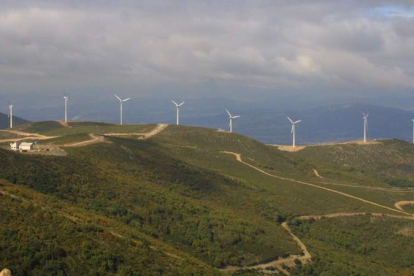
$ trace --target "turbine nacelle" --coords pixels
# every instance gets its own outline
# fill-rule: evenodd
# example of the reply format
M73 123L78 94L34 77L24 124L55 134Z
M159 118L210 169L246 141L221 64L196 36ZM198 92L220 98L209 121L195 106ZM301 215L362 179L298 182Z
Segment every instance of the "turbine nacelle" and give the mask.
M241 117L239 115L235 116L232 116L230 112L226 109L226 111L228 114L230 119L233 119Z
M173 100L171 101L175 104L177 108L182 106L185 102L184 100L182 103L178 104L174 101Z
M113 95L118 99L120 103L125 102L131 99L131 98L122 99L115 94Z

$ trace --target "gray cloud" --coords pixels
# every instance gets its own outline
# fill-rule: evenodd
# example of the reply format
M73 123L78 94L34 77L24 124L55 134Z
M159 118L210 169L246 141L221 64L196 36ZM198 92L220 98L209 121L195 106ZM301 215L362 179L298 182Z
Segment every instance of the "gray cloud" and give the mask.
M0 80L1 92L9 91L22 92L45 90L57 90L62 88L107 87L139 91L156 86L192 87L197 97L197 90L204 91L203 86L213 83L226 87L235 85L252 90L261 89L268 91L306 91L309 86L324 93L337 93L334 91L385 91L404 92L414 87L414 10L411 1L280 1L268 0L251 1L247 0L219 1L204 0L194 1L154 0L148 1L25 1L3 1L0 5Z

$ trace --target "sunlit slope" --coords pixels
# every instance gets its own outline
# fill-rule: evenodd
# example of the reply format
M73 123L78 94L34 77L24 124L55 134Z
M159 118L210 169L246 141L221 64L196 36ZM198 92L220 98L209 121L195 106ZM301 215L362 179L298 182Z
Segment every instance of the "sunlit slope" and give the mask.
M310 146L292 155L296 155L317 165L327 177L334 177L339 178L342 174L347 178L351 178L366 180L365 178L374 178L377 186L402 188L407 187L414 187L414 145L408 142L397 140L382 140L375 144L368 145L346 144L341 144L322 146Z
M279 214L284 217L295 215L337 212L370 211L379 211L376 207L348 197L299 183L271 177L236 161L234 156L222 152L229 151L242 154L243 160L271 174L312 184L317 184L321 179L316 177L312 169L314 165L306 160L291 157L285 155L275 148L266 146L254 140L235 134L218 132L214 130L185 127L174 127L166 129L152 140L164 148L167 153L185 162L214 171L236 180L252 190L247 195L240 193L241 198L248 197L251 205L261 206L263 212L269 214ZM395 201L405 197L400 195L392 196L374 194L374 201L392 207ZM358 196L360 191L351 191L351 195ZM338 187L339 191L345 187Z

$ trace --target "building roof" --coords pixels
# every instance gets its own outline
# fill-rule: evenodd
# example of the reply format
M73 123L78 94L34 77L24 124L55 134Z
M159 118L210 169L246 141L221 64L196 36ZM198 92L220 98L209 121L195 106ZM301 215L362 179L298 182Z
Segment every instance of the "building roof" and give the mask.
M19 145L22 146L31 146L34 144L31 142L23 142Z

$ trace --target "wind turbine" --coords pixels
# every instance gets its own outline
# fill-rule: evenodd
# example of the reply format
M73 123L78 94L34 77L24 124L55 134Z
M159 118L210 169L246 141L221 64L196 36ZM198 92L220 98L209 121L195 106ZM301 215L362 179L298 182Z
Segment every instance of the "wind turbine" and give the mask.
M369 113L366 113L368 114L363 113L364 127L364 142L367 142L367 137L368 123L368 119Z
M9 112L10 124L10 128L13 128L13 107L14 107L12 103L10 101L9 104Z
M292 127L291 132L293 136L293 141L292 146L295 147L296 145L296 124L302 121L300 120L294 122L291 118L287 116L288 120L292 123Z
M115 94L114 96L119 100L120 104L120 125L123 125L123 102L125 102L131 99L129 98L123 100Z
M68 94L64 94L64 95L63 99L64 97L65 108L64 106L65 111L64 118L65 123L67 123L68 119L68 104L69 96Z
M171 101L175 104L176 108L177 116L176 120L176 124L179 125L179 118L180 112L180 108L185 102L185 101L179 104L178 104L174 101L173 100Z
M230 119L229 126L230 132L233 132L233 119L241 117L239 116L232 116L230 112L226 109L227 114L228 112L229 118Z

